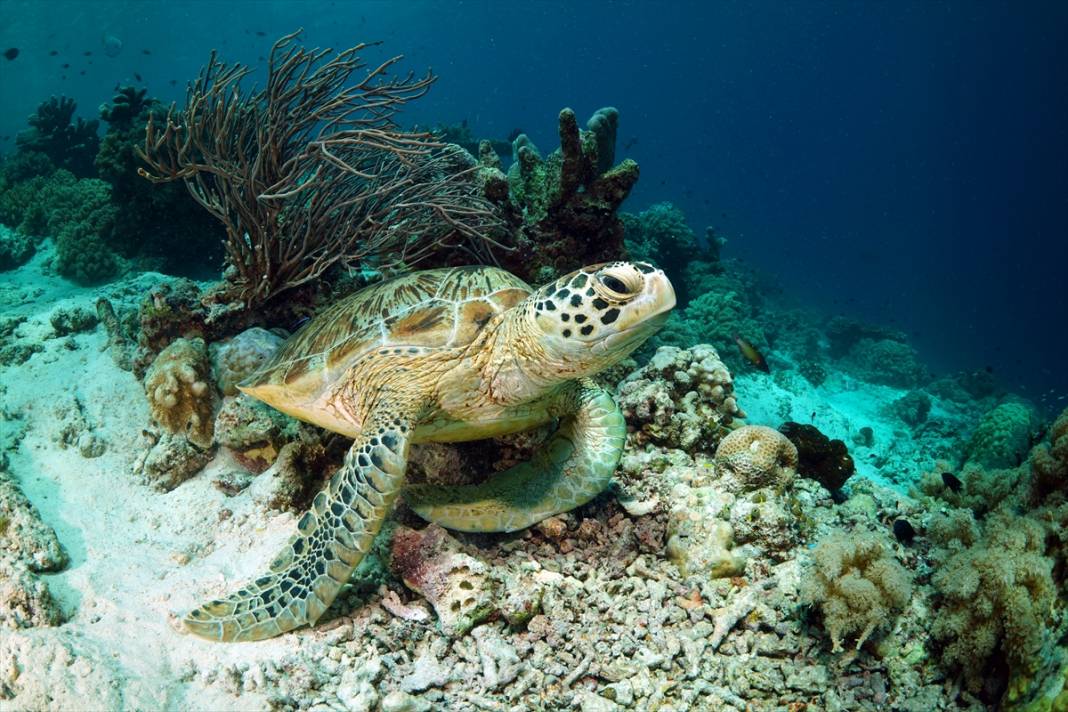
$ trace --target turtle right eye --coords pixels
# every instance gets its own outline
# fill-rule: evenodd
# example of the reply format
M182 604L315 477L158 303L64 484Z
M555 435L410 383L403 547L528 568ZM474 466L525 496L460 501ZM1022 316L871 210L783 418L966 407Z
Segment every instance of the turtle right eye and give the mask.
M610 275L606 275L601 278L602 283L609 289L620 294L626 294L628 290L626 286L622 281L615 277Z

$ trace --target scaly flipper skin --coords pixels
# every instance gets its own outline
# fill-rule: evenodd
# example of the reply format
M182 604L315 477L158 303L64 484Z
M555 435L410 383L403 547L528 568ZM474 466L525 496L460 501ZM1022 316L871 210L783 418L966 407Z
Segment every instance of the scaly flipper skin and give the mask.
M187 630L200 637L221 642L260 640L278 635L305 624L313 625L333 601L371 545L402 486L409 450L411 427L408 417L380 409L373 415L347 453L343 464L298 523L298 531L271 565L269 572L224 599L209 602L188 613L183 622Z
M607 487L621 457L626 433L625 421L617 405L608 393L588 380L561 394L564 419L555 435L530 460L495 475L480 485L460 486L411 485L404 489L404 497L409 506L424 519L454 530L469 532L510 532L525 528L555 514L571 510L591 500Z

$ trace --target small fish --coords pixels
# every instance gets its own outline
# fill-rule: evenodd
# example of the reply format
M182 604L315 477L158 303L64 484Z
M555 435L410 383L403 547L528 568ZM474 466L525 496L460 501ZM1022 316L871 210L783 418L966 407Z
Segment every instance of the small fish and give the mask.
M764 357L759 350L748 341L735 332L732 337L744 358L752 364L758 369L766 373L770 373L770 369Z
M14 60L19 55L20 51L18 48L12 47L5 50L3 54L6 59L10 60Z
M135 72L134 75L136 81L141 82L142 80L142 78L140 74Z
M49 52L49 56L56 56L60 53L58 51L53 49Z
M951 473L946 472L942 472L941 475L944 485L953 492L959 492L962 488L963 484L961 480Z
M898 519L893 522L893 532L897 540L904 544L908 544L912 542L916 534L915 530L911 524L905 519Z
M151 51L148 49L142 49L141 51L143 55L151 55Z
M92 52L90 51L85 51L83 52L83 56L89 57L87 56L92 56Z
M86 71L84 70L83 70L78 73L81 75L86 75Z
M175 86L177 84L177 80L173 79L168 82L171 86Z
M256 36L263 37L267 34L266 33L262 31L257 31L255 32Z
M289 332L292 333L297 331L301 327L309 321L311 317L307 315L303 315L295 320L289 327Z
M63 69L69 69L71 65L68 63L64 63L62 66Z

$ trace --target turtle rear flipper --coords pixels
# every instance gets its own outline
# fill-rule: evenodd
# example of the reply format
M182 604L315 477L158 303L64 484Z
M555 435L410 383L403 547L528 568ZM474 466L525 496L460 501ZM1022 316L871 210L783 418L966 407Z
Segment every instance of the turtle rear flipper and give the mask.
M298 523L298 531L272 563L269 572L227 597L204 604L188 613L183 620L186 629L200 637L222 642L259 640L278 635L305 624L314 624L333 601L371 546L403 483L412 428L405 420L384 412L371 418L349 450L343 464Z
M562 424L551 439L537 451L532 459L493 476L482 484L463 486L411 485L404 489L405 502L424 519L454 530L469 532L515 531L532 525L552 515L571 510L591 500L607 487L621 457L626 433L625 421L618 406L607 392L591 382L583 382L561 395Z

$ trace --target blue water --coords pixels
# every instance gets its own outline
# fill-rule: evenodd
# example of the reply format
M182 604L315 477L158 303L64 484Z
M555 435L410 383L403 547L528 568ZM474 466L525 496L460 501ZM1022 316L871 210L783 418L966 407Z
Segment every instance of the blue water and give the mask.
M771 274L802 302L903 328L937 372L991 366L1011 388L1046 400L1068 393L1068 133L1068 45L1068 2L783 3L401 2L53 2L1 0L0 46L20 48L16 60L0 60L0 151L10 151L27 115L49 94L65 94L79 101L79 114L92 118L117 83L141 83L161 99L178 99L213 47L227 60L256 63L277 36L303 26L307 44L344 48L364 39L386 42L376 58L404 52L409 69L432 67L441 77L431 94L407 110L407 120L428 123L468 121L477 136L504 136L519 127L546 151L555 146L555 112L569 105L583 118L602 105L621 110L620 153L638 160L643 174L625 209L636 211L666 199L682 207L698 234L709 224L730 240L724 255L739 257ZM104 35L121 39L122 49L114 58L104 54Z

